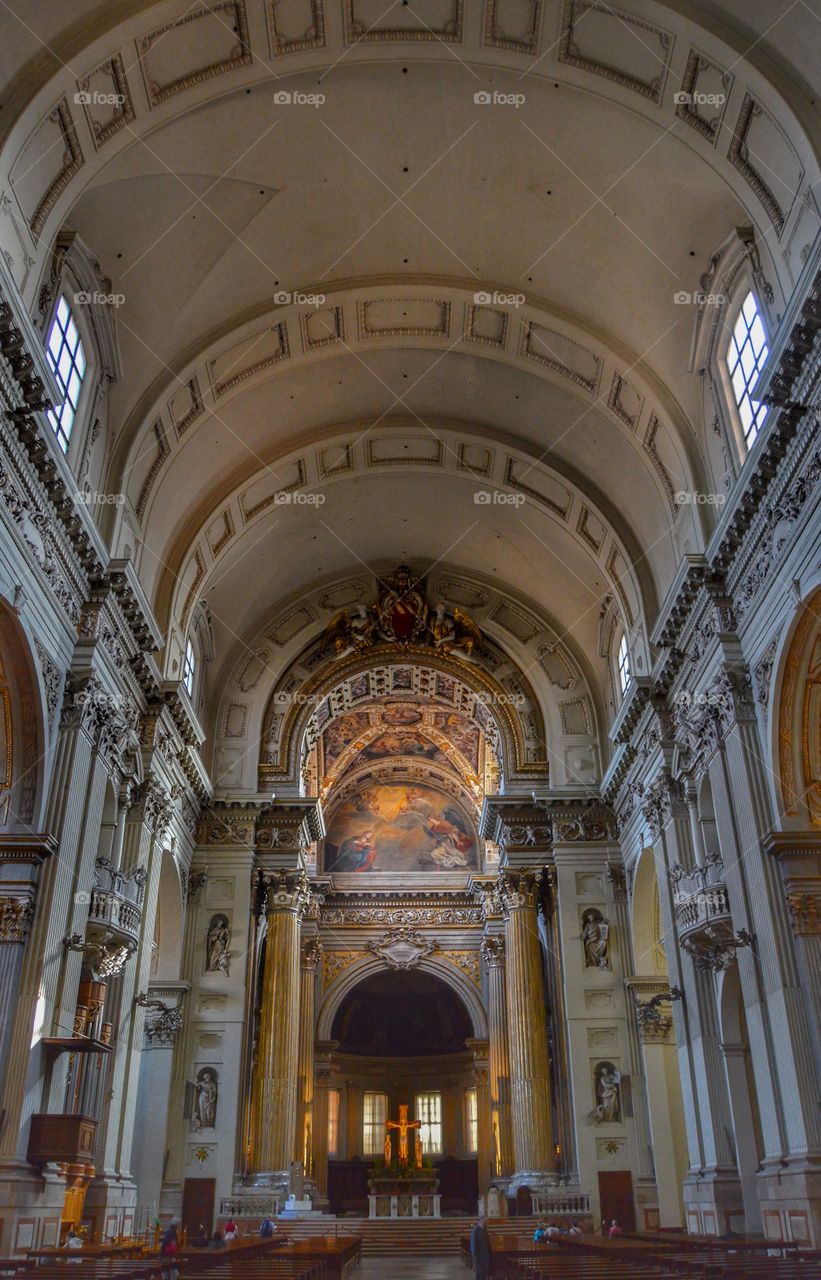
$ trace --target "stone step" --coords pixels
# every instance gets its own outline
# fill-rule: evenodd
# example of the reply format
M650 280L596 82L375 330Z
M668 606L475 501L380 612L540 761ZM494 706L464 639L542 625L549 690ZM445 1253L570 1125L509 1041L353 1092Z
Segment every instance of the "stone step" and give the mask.
M364 1256L399 1256L407 1254L430 1256L456 1256L459 1252L461 1237L468 1233L475 1220L471 1218L411 1219L390 1219L347 1218L341 1219L327 1218L280 1223L279 1227L295 1239L326 1235L345 1234L362 1236ZM498 1220L490 1224L490 1229L520 1234L527 1239L531 1239L537 1219L521 1217L514 1220Z

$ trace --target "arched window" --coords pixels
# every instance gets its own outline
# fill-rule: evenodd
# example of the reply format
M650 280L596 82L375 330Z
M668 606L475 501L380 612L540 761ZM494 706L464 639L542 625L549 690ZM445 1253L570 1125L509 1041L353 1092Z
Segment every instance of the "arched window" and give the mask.
M767 335L754 293L749 291L738 313L726 353L726 363L747 449L751 448L767 414L767 406L752 399L750 393L768 356Z
M46 354L64 398L62 404L53 410L48 410L48 417L61 448L67 453L79 401L83 380L86 370L86 356L80 334L65 296L61 294L55 311L46 346Z
M196 656L194 646L192 641L189 637L186 644L182 676L184 686L190 698L193 698L194 683L196 667Z
M622 633L618 649L617 664L620 691L623 696L626 691L631 675L630 658L627 640L626 633Z

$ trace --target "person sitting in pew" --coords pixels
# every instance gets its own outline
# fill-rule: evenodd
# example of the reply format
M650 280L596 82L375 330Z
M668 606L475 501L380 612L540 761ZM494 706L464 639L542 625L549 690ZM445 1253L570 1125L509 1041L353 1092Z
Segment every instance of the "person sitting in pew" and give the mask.
M197 1233L190 1243L191 1247L200 1248L207 1248L209 1243L208 1233L205 1225L201 1223L198 1228Z
M221 1249L225 1247L225 1242L221 1231L216 1230L208 1243L208 1249Z
M615 1238L619 1237L623 1234L622 1229L616 1219L612 1219L608 1232L608 1236L611 1238Z

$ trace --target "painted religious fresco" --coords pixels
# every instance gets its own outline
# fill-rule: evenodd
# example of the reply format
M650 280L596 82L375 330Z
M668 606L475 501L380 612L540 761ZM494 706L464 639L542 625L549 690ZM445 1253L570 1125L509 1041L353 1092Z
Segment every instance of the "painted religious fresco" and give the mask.
M324 870L340 872L443 872L478 868L478 843L473 825L465 812L454 798L427 786L404 784L369 784L343 802L333 815L324 846Z
M446 754L438 748L436 744L421 731L412 730L397 731L385 731L365 747L357 759L362 762L382 760L392 756L411 756L433 761L448 766L450 762Z
M330 767L348 745L360 734L369 727L370 721L367 711L353 711L333 721L324 732L325 767Z
M446 736L462 754L474 770L478 770L480 737L478 728L472 724L463 716L457 713L444 710L434 710L431 723Z

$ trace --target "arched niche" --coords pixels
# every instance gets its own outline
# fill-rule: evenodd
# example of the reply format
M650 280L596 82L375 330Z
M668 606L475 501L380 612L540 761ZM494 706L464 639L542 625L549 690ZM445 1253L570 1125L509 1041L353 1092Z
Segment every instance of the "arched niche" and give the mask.
M183 931L184 927L182 886L176 861L170 850L163 849L161 863L151 971L152 980L175 980L179 978L182 957Z
M330 1041L337 1013L348 995L362 982L375 974L390 971L388 965L377 956L363 956L363 960L354 962L333 980L325 992L318 1014L316 1036L318 1040ZM472 1036L476 1039L486 1039L488 1035L487 1018L479 989L458 967L442 956L435 954L421 959L414 969L437 978L456 994L466 1009L473 1027Z
M799 605L783 650L775 686L773 726L775 745L778 805L785 825L806 829L821 827L821 586Z
M636 974L668 978L668 969L664 944L664 934L661 916L659 891L653 848L648 847L641 850L635 870L631 907L631 926Z
M0 829L11 831L22 827L30 830L39 828L39 806L42 794L44 727L43 704L32 653L26 636L19 622L7 604L0 599Z

